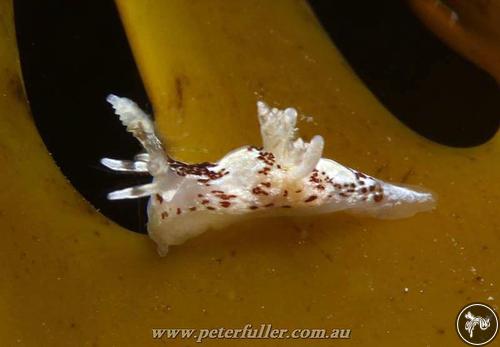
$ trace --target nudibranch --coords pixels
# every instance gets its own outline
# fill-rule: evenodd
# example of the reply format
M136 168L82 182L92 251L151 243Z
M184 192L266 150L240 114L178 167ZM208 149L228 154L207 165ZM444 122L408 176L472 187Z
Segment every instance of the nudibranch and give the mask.
M167 154L161 141L155 132L153 120L131 100L110 94L107 99L128 131L139 140L146 152L137 155L133 161L102 158L101 163L112 170L136 173L149 173L152 177L152 183L111 192L107 197L112 200L150 196L148 207L148 233L158 246L159 254L166 255L169 245L177 245L212 228L219 228L244 219L262 216L316 214L344 210L348 212L389 219L408 217L435 207L435 197L429 191L387 183L363 173L322 157L324 142L322 136L314 136L309 143L296 136L297 111L292 108L281 110L270 107L261 101L257 102L258 116L263 143L263 147L245 146L231 151L216 163L189 164L175 160Z

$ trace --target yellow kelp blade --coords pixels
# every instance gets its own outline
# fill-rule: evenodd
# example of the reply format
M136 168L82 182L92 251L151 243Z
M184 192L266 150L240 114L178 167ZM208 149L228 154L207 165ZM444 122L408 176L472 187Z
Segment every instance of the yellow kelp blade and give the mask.
M479 0L457 1L415 0L408 0L409 4L421 21L441 39L458 52L488 72L500 83L500 1L496 0L490 1Z
M231 148L259 142L255 102L260 97L277 106L296 106L315 119L299 125L305 138L317 133L326 137L326 156L384 179L422 185L436 191L440 198L437 211L398 221L359 219L341 214L302 219L280 219L260 220L209 233L173 249L166 258L159 258L147 237L121 229L98 214L75 192L53 163L34 127L22 92L10 2L0 4L0 155L2 159L0 205L2 284L0 291L2 319L0 331L1 345L51 346L90 345L146 346L160 344L151 337L151 328L191 327L232 328L270 323L277 328L351 328L354 345L449 345L458 341L452 326L457 312L465 303L498 297L498 207L499 137L474 149L452 149L429 142L404 127L376 101L346 65L304 3L288 1L237 2L138 1L127 0L119 4L133 48L152 99L162 132L177 158L188 160L214 160ZM171 345L195 345L195 341L176 339L162 341ZM276 340L248 340L246 345L276 345ZM287 344L301 346L309 341L288 339ZM208 338L203 345L218 345L222 341ZM227 345L240 345L244 341L228 340ZM329 346L330 340L312 341Z

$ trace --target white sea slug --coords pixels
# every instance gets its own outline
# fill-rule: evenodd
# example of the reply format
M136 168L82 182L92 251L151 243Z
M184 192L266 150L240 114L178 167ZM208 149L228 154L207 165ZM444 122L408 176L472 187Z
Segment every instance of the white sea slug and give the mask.
M113 170L140 173L149 173L153 178L151 183L109 193L108 198L113 200L150 196L148 207L148 233L157 244L160 255L166 255L169 245L177 245L212 228L219 228L245 219L262 216L314 214L345 210L349 212L387 219L408 217L435 207L435 197L429 192L387 183L328 159L321 158L325 140L320 136L314 136L309 143L296 136L297 111L292 108L281 110L269 107L261 100L257 104L263 147L245 146L231 151L216 163L189 164L174 160L166 153L161 141L155 133L153 120L129 99L110 95L107 99L129 132L139 140L146 152L136 156L134 161L119 160L103 158L100 163Z

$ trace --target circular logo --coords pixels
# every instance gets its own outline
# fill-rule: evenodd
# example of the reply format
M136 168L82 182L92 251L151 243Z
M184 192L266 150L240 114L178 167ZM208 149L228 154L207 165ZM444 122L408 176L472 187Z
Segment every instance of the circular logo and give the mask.
M494 339L498 332L499 320L495 311L488 305L480 303L474 303L468 305L461 310L456 319L456 327L459 337L467 344L475 346L483 346L489 343Z

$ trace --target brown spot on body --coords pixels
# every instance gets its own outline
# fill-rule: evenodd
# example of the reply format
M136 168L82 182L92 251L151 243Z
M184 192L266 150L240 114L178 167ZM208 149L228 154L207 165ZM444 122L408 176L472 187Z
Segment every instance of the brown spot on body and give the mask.
M217 179L225 175L229 174L224 167L218 171L213 171L212 168L216 166L216 164L205 162L194 164L189 164L178 161L168 157L168 163L171 168L180 176L193 175L195 176L206 177L198 179L198 182L203 183L207 183L208 181Z
M271 169L270 167L264 167L263 169L258 171L259 174L267 175Z
M161 213L161 218L164 219L168 217L168 213L164 211L164 212Z
M164 200L162 196L160 194L156 194L156 198L159 203L162 204Z
M256 195L267 195L265 196L269 195L269 193L261 188L259 187L255 187L252 189L252 193Z
M367 177L367 176L360 172L357 172L356 170L355 175L357 180L360 180L362 178L366 179Z
M219 203L222 207L227 208L231 206L231 203L228 201L220 201Z
M317 171L312 173L309 179L309 182L316 183L320 183L322 180L318 178L318 173Z
M178 207L176 211L177 215L180 215L181 213L181 209L179 208Z
M286 190L284 190L283 195L285 197L289 196L288 195L288 191Z
M219 197L217 198L224 200L229 200L237 197L236 195L220 194L216 196Z
M383 195L381 194L375 194L373 198L375 202L379 202L383 200Z
M274 203L269 203L263 206L267 208L269 207L273 207L274 205Z
M311 202L317 199L318 197L316 195L312 195L308 197L304 202L309 203L307 202Z
M291 208L291 206L289 205L283 205L280 207L285 208Z
M273 154L269 152L260 151L259 154L260 155L256 158L262 161L266 164L270 166L273 166L275 161L275 158Z
M258 209L258 206L253 205L248 207L250 208L249 209L253 210Z

